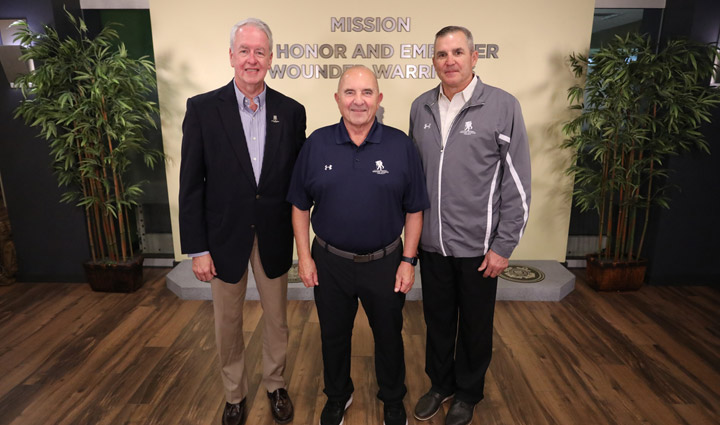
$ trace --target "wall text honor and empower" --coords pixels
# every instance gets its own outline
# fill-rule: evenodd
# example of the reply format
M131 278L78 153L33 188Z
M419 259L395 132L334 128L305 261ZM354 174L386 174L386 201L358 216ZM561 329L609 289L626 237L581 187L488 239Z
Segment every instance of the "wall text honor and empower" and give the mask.
M334 61L341 59L369 60L376 59L384 60L398 58L403 60L422 59L432 59L434 44L421 44L403 43L398 45L386 44L368 44L358 43L353 46L339 43L296 44L276 44L274 55L275 60L269 72L271 78L338 79L345 69L360 64L370 67L380 79L435 79L435 71L429 61L417 64L401 63L368 63L364 61L340 64ZM330 17L330 32L411 32L411 17ZM490 43L475 44L479 59L499 59L499 45ZM329 63L284 63L284 61L293 59L313 59L328 60Z

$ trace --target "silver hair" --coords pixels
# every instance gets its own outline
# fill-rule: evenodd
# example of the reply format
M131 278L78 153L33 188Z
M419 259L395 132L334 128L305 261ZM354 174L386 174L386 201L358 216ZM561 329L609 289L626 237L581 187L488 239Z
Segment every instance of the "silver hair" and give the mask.
M270 53L272 53L273 47L273 40L272 33L268 25L263 21L259 19L255 18L248 18L238 22L232 27L230 37L230 49L233 49L237 31L242 27L248 25L253 26L263 31L266 35L268 39L270 48Z
M475 49L472 33L467 28L460 26L446 26L436 33L435 38L436 43L438 38L445 36L451 33L459 32L463 33L466 37L468 45L469 51L472 53Z

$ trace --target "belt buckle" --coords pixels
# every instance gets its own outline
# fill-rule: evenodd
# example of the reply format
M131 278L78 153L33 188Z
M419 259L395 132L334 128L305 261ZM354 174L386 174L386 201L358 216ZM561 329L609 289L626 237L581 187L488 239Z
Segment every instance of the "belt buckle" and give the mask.
M372 254L365 254L363 255L354 255L353 260L354 262L359 263L363 263L372 261L373 257Z

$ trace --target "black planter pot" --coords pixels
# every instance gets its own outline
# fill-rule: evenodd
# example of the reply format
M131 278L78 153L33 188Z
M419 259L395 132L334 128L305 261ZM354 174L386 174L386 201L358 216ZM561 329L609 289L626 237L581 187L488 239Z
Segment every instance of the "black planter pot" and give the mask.
M89 261L83 264L87 280L93 290L100 292L134 292L142 286L143 282L143 270L142 266L144 259L142 256L136 256L125 262L116 263L96 262Z
M647 265L647 261L643 259L631 262L627 261L614 262L608 261L602 261L595 255L588 255L586 268L587 272L588 284L597 291L631 291L638 290L643 284Z

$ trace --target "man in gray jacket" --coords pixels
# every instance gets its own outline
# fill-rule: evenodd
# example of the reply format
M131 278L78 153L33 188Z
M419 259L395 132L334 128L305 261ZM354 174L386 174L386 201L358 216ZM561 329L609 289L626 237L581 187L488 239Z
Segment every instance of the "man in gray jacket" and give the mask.
M508 259L522 236L528 217L530 198L530 160L527 136L518 100L506 92L483 83L472 71L478 58L470 31L463 27L449 26L436 33L433 63L442 84L418 97L412 104L410 118L410 135L419 148L432 207L425 214L419 252L420 256L424 313L427 326L426 368L432 387L417 403L414 414L417 419L426 420L434 416L445 401L455 397L446 417L446 425L465 425L471 422L475 405L483 398L484 380L492 352L493 317L498 275L508 266Z

